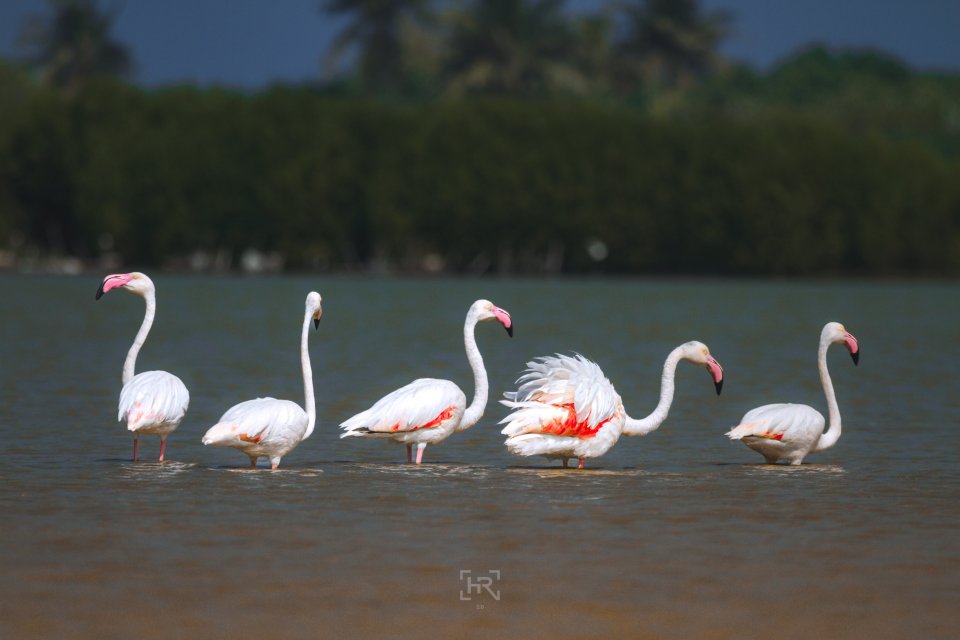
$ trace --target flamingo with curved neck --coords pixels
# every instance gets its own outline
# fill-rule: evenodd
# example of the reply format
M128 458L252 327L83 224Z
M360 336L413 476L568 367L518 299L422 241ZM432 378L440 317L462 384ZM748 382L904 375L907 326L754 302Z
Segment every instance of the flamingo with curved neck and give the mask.
M800 404L780 403L761 406L746 413L738 425L725 434L732 440L740 440L763 455L767 463L774 463L782 459L792 465L800 465L807 454L828 449L837 442L841 434L841 418L834 388L827 366L827 352L831 344L840 343L846 347L856 365L859 361L860 348L857 340L841 323L829 322L822 329L818 350L818 371L828 407L829 427L824 431L826 423L824 416L810 406Z
M585 459L600 457L614 445L621 435L644 435L658 428L667 417L673 398L676 367L680 360L687 360L705 367L711 373L718 395L722 389L723 369L703 343L692 340L674 349L666 359L663 370L659 403L651 414L640 420L630 418L624 410L621 398L597 364L581 356L572 357L560 355L539 358L527 363L527 371L518 381L519 391L506 393L501 403L514 410L500 422L507 425L501 432L508 437L505 444L512 453L523 456L542 455L550 459L560 459L565 468L570 458L578 458L578 468L584 468Z
M466 406L466 396L456 384L448 380L428 378L417 379L383 397L370 408L344 421L340 426L344 431L340 438L350 437L387 438L406 445L408 463L413 462L412 447L417 446L416 464L421 464L424 449L429 444L437 444L456 432L465 430L476 424L483 415L488 399L488 379L483 360L475 339L475 327L480 322L493 320L499 322L512 338L513 323L509 313L487 300L480 299L474 302L468 311L463 330L465 351L474 379L475 391L470 405Z
M202 439L204 445L233 447L242 451L249 457L251 468L255 468L259 457L264 456L270 460L272 469L277 469L283 457L312 434L316 420L316 410L312 370L308 346L309 327L312 319L315 328L318 328L322 312L322 301L319 293L310 291L305 302L305 309L301 332L300 353L304 392L304 409L291 401L267 397L254 399L237 404L225 412L218 422L208 430Z
M112 274L105 277L95 294L97 300L110 291L116 289L123 289L145 298L145 316L125 359L122 372L123 387L120 394L118 420L126 421L128 430L134 433L133 460L138 461L138 440L141 433L159 435L161 440L159 461L164 462L166 439L179 425L189 407L189 393L182 381L176 376L164 371L149 371L135 374L135 367L138 355L152 327L156 310L155 285L149 277L139 271L121 274Z

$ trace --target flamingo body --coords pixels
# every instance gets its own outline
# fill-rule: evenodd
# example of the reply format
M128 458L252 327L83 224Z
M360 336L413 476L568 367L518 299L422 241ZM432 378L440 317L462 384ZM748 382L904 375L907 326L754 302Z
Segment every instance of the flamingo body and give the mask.
M481 299L474 302L468 310L464 325L464 344L468 361L473 372L475 389L473 400L467 407L465 393L454 383L448 380L429 378L420 378L386 395L369 408L344 421L340 426L344 431L341 437L385 438L407 445L407 463L413 462L412 447L417 446L416 464L421 464L424 449L429 444L436 444L448 438L452 433L470 428L482 417L488 397L488 380L482 357L477 346L474 334L476 323L483 321L495 320L500 323L512 338L513 324L509 313L486 300Z
M841 419L832 382L827 367L826 353L830 345L836 343L844 344L856 365L859 360L859 346L856 338L839 323L831 322L825 325L821 333L818 354L818 368L829 411L829 428L825 431L827 421L821 413L808 405L783 403L765 405L751 410L744 415L739 424L725 434L732 440L739 440L762 455L768 464L783 460L792 465L799 465L809 453L824 450L833 446L840 437L841 429Z
M228 409L216 424L209 428L202 439L203 445L233 447L248 455L251 467L256 467L257 457L264 456L270 460L272 469L277 469L282 458L312 434L316 421L315 400L311 365L308 347L309 326L311 319L317 328L323 311L320 293L310 292L305 299L305 309L301 332L300 352L304 391L304 408L291 401L267 397L244 401Z
M566 468L569 458L578 458L579 468L584 468L585 459L603 456L623 435L645 435L656 429L666 419L673 398L675 367L682 358L701 365L710 371L719 395L723 379L722 369L703 343L692 341L675 348L668 356L663 371L660 402L654 412L642 420L634 420L626 413L620 396L597 364L579 355L573 357L561 355L542 357L527 363L527 372L518 379L519 391L506 393L501 403L514 410L500 422L507 425L501 432L508 437L505 444L511 453L524 456L542 455L550 459L560 459Z
M343 422L341 426L346 432L341 436L372 437L387 438L403 444L435 444L444 440L452 434L461 420L466 407L466 395L456 384L448 380L429 378L420 378L384 396L370 408Z
M595 458L603 455L616 443L622 433L625 415L620 396L597 364L578 354L574 357L559 354L539 358L527 363L528 371L517 381L521 384L517 392L507 392L501 403L515 410L500 422L507 425L501 433L508 436L505 444L511 453L524 456L541 455L566 462L570 458Z
M279 465L281 458L293 449L304 439L309 423L308 414L293 401L267 397L254 399L239 403L226 411L216 424L207 431L202 440L204 445L227 446L238 449L255 461L257 457L264 456L270 459L272 465Z
M189 393L183 382L176 376L164 371L150 371L137 374L123 386L120 395L118 420L126 423L129 431L166 437L177 428L184 417L189 405Z
M758 407L746 413L738 426L733 428L727 435L732 439L743 441L746 445L762 454L768 462L774 462L781 459L798 465L816 444L825 427L826 421L821 413L808 405L787 403L778 403Z

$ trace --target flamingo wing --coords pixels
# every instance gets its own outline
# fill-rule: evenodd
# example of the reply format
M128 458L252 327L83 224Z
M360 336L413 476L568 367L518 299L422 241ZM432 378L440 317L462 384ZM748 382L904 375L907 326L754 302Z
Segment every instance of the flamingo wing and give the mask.
M801 404L781 403L761 406L750 411L742 417L741 423L725 434L732 440L739 440L749 436L788 442L795 439L808 436L812 433L818 434L822 432L825 424L825 419L820 413L811 407Z
M558 355L539 358L527 363L527 370L518 380L518 391L504 394L506 399L500 402L515 410L500 422L507 425L501 432L507 436L516 436L530 433L568 436L589 437L623 411L621 399L598 365L578 354L574 357Z
M154 425L169 423L178 424L183 418L189 406L189 393L186 387L178 377L165 371L148 371L136 375L123 387L120 394L118 420L127 422L129 430L134 431Z
M420 429L435 427L452 417L461 417L466 404L465 394L454 383L447 380L425 378L416 380L386 395L370 408L344 421L340 426L345 432L341 437L370 434L389 434L414 431Z
M255 444L294 444L302 440L307 428L308 416L300 406L291 401L267 397L254 399L237 404L226 411L217 423L208 430L203 439L204 444L214 444L240 446L245 442Z

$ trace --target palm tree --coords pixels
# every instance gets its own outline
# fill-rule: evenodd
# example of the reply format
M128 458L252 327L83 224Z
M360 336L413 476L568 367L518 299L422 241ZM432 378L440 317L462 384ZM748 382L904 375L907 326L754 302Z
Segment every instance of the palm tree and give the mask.
M403 41L403 29L410 24L429 24L432 20L432 0L326 0L324 7L328 14L351 14L351 20L331 45L325 58L324 65L328 72L332 71L347 50L355 44L360 50L360 75L368 87L379 90L394 88L399 84L405 69L405 49Z
M640 2L620 2L614 6L622 21L622 35L616 43L616 55L619 77L628 84L643 80L655 86L671 88L688 84L691 80L707 73L717 63L717 46L729 33L731 14L722 10L704 13L696 0L644 0Z
M450 24L446 70L449 79L448 92L454 94L477 92L516 95L536 95L558 91L583 92L587 87L586 79L573 64L576 51L575 33L562 13L563 0L477 0L469 9L451 12L448 16Z
M132 70L131 57L127 48L113 39L111 33L114 22L119 13L118 9L100 10L97 0L48 0L52 14L47 16L31 16L25 22L20 35L20 45L29 50L28 64L38 72L42 81L61 90L68 95L76 92L86 80L95 75L125 76Z

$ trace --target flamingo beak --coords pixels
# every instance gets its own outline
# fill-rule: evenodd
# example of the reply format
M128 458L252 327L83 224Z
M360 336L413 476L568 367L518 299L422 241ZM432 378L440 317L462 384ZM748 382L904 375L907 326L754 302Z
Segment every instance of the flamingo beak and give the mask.
M106 293L115 288L122 287L126 285L132 278L131 274L112 274L104 278L96 293L95 299L98 300Z
M313 316L313 320L315 328L316 329L320 328L319 327L320 320L322 315L319 311Z
M95 300L99 300L104 294L103 282L101 284L96 291Z
M708 370L713 378L717 395L719 396L722 390L724 378L723 377L723 369L717 360L709 356L706 366Z
M491 310L496 320L502 324L510 337L513 338L513 322L509 313L505 310L495 306L493 306Z
M846 333L844 337L844 343L848 350L855 365L858 365L860 353L858 342L852 334Z

